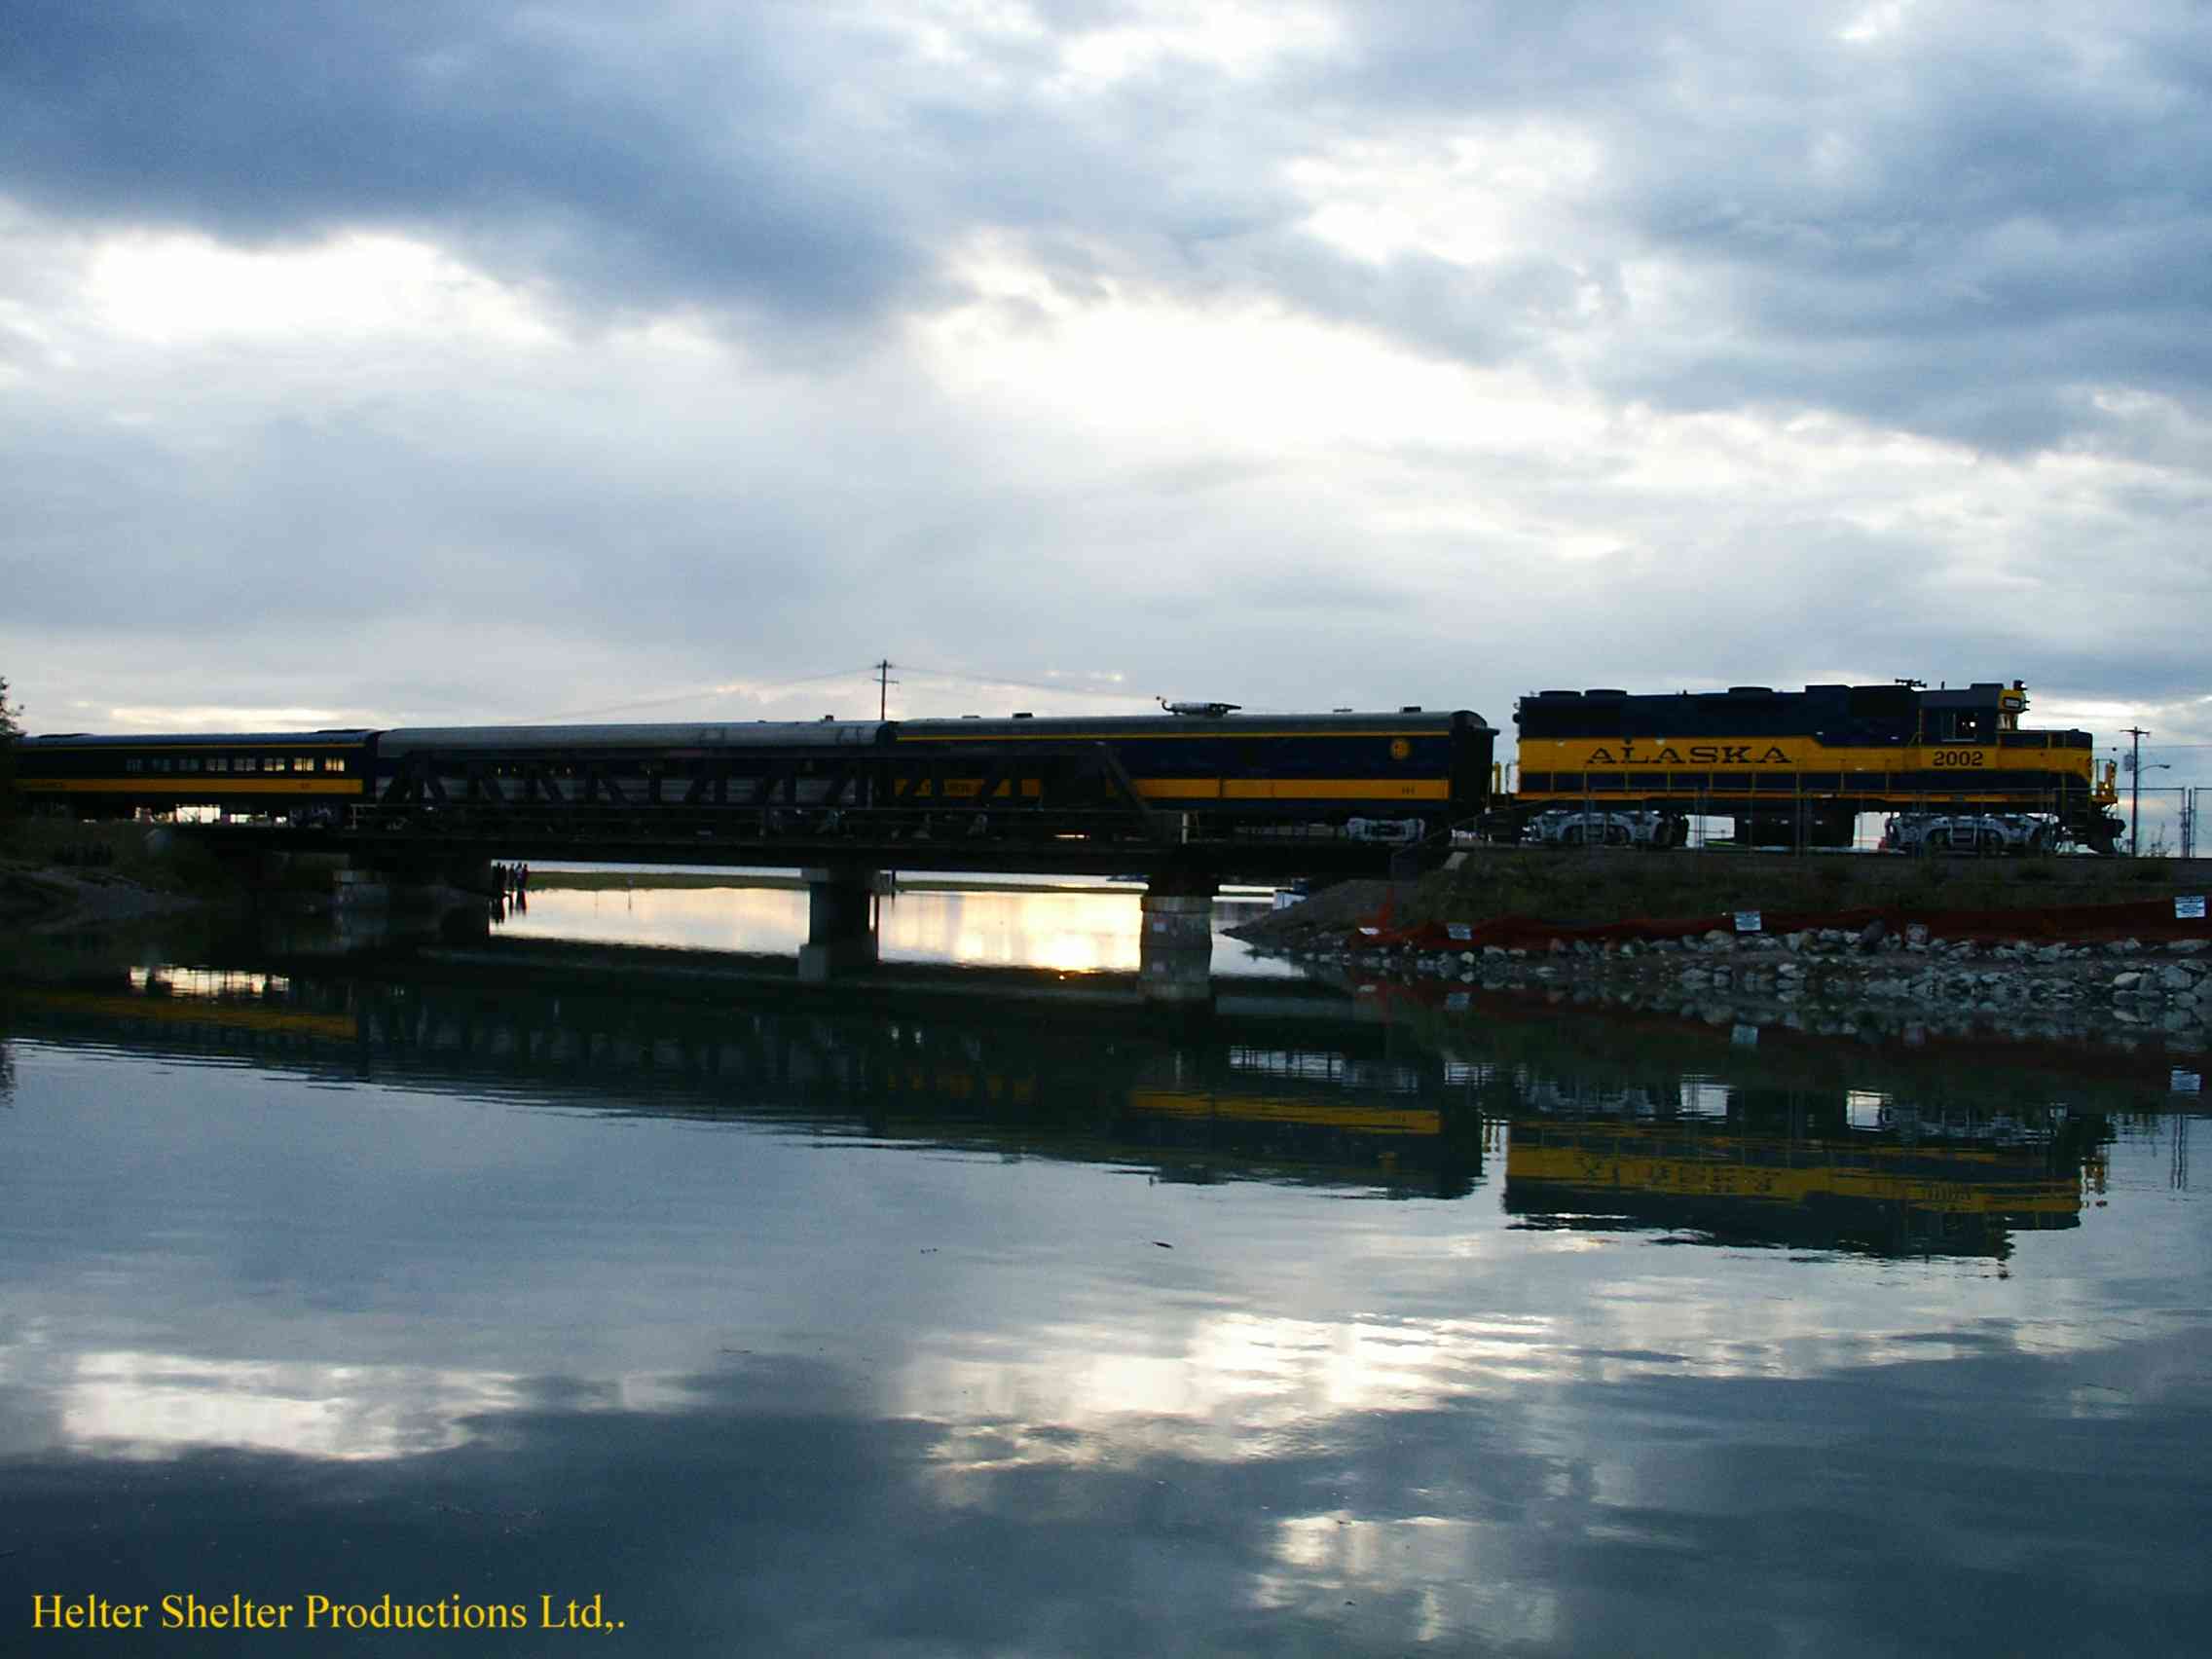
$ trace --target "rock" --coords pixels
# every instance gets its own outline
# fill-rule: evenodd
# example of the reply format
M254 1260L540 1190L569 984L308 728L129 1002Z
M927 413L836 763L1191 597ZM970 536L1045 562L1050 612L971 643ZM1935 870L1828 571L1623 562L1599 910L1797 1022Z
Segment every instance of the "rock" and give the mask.
M2132 991L2140 985L2143 977L2139 972L2128 971L2116 975L2110 983L2110 988L2116 992Z
M1878 918L1868 923L1857 936L1855 941L1861 949L1871 950L1877 947L1887 936L1888 930L1884 921Z
M2158 977L2161 987L2169 991L2185 991L2194 988L2196 977L2185 968L2178 966L2167 966L2159 971Z
M2212 947L2212 940L2200 938L2174 940L2167 945L2168 952L2175 955L2187 956L2199 954Z

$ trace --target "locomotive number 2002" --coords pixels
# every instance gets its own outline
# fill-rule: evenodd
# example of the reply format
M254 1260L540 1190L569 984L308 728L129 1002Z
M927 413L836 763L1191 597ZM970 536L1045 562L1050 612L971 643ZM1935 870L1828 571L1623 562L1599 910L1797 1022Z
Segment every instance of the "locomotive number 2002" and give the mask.
M1986 752L1978 749L1936 751L1933 757L1933 765L1938 768L1977 768L1986 765Z

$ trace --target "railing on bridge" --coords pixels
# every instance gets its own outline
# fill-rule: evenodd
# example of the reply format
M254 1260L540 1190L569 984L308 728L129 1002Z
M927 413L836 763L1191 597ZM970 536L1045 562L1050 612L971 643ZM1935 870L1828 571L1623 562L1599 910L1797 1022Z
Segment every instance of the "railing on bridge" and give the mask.
M1101 743L1000 749L858 750L851 748L717 754L665 764L622 756L423 753L407 756L350 819L358 831L465 838L493 834L609 841L713 838L750 842L842 839L891 843L976 838L1026 841L1071 838L1162 844L1182 838L1184 820L1149 806L1110 749Z

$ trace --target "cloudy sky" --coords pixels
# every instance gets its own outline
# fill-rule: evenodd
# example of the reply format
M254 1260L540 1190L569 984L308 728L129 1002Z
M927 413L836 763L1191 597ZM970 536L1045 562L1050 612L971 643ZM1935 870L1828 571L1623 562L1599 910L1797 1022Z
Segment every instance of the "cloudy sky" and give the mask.
M2151 727L2176 776L2212 781L2207 518L2212 497L2212 10L2197 0L1597 5L997 0L756 4L0 0L0 664L33 729L873 713L872 659L895 662L894 714L1142 709L1156 692L1279 709L1421 702L1506 716L1536 687L2025 678L2042 720Z

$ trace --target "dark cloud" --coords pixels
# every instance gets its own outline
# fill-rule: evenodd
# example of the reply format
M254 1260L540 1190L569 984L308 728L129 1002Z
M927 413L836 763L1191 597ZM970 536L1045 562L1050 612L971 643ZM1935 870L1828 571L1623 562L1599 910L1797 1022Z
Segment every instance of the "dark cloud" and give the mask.
M188 225L251 242L366 225L426 230L512 278L547 280L598 313L700 303L803 321L861 320L943 295L943 254L977 230L1014 231L1066 282L1137 277L1172 290L1268 293L1467 362L1545 358L1551 341L1604 323L1614 346L1594 372L1598 384L1670 407L1825 406L2005 451L2049 444L2081 424L2080 386L2116 381L2195 397L2212 368L2205 270L2212 240L2212 108L2203 37L2185 9L2003 19L1976 8L1904 8L1889 35L1854 45L1835 9L1749 23L1738 10L1413 6L1340 13L1341 42L1250 80L1173 55L1082 92L1062 86L1061 48L1129 17L1109 6L1048 9L1043 32L968 35L965 64L933 63L908 40L808 9L749 9L724 20L596 6L183 7L18 10L0 73L0 129L17 196L68 218ZM1349 260L1307 238L1287 166L1347 140L1440 149L1463 131L1520 144L1531 120L1596 141L1599 175L1557 194L1553 246L1493 249L1471 261L1410 250L1378 264ZM1631 261L1673 263L1702 290L1693 319L1641 313L1621 276Z
M0 140L13 195L63 217L190 227L245 242L287 241L358 226L426 229L465 246L510 276L548 276L614 311L702 300L762 306L789 316L840 316L876 310L916 277L916 258L884 177L898 151L850 122L830 132L836 84L865 73L867 37L794 32L794 13L748 10L740 26L636 18L626 7L413 4L305 9L274 2L203 9L149 1L111 8L16 7L0 57Z

